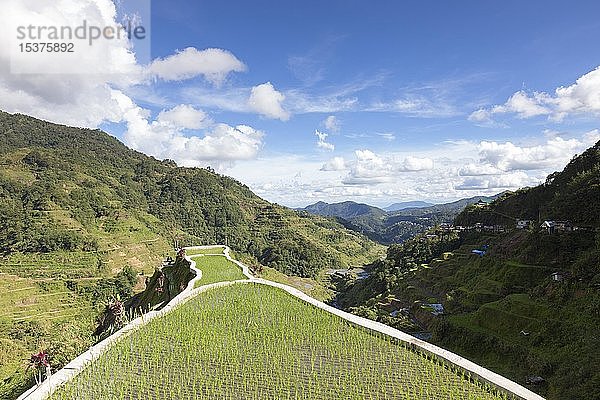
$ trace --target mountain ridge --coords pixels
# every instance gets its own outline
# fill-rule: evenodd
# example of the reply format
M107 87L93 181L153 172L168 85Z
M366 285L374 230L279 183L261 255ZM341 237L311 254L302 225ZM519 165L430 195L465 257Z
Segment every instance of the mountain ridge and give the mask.
M318 215L337 218L339 222L348 228L366 235L373 240L386 245L402 242L438 224L451 222L458 213L467 206L481 201L490 202L502 194L492 196L478 196L462 199L449 203L432 205L425 207L409 207L395 211L387 211L371 205L349 201L331 204L321 201L297 210Z
M130 149L114 137L99 130L83 129L54 124L24 115L0 112L0 274L0 288L4 293L0 315L0 349L7 354L0 367L0 397L14 398L24 388L31 385L32 376L20 362L41 349L49 350L53 367L59 367L93 343L94 319L99 311L118 298L124 300L145 287L144 275L151 276L164 257L172 253L174 245L215 244L226 243L251 266L267 265L287 274L315 278L326 268L344 268L365 263L381 254L382 247L333 220L318 216L306 215L266 201L257 196L244 184L208 169L179 167L171 160L159 160Z
M421 201L407 201L403 202L399 202L391 204L388 206L383 208L383 210L389 212L400 211L409 208L421 208L433 206L435 204L429 202Z

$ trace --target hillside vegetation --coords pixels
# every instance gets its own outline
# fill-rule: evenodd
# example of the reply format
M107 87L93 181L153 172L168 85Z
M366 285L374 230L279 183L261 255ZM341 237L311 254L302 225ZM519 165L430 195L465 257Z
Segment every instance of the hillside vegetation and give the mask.
M438 224L451 222L464 208L478 202L490 202L497 197L476 196L449 203L432 205L424 202L414 202L398 203L389 207L389 211L365 204L349 201L331 204L320 202L311 205L299 210L315 215L334 217L347 228L366 235L373 240L386 245L400 243Z
M420 334L431 333L433 341L473 360L522 384L526 384L527 377L542 377L546 382L529 387L552 399L600 399L600 351L599 346L600 330L600 142L570 162L561 173L552 174L542 186L505 194L488 206L469 207L456 218L455 225L470 226L480 223L484 226L503 225L506 232L493 233L484 229L446 232L434 230L398 246L390 246L386 260L373 263L368 279L340 281L341 293L337 302L356 313ZM549 233L539 227L543 220L570 221L576 229ZM516 219L530 219L534 221L530 229L516 229ZM438 313L432 304L443 304L443 314Z
M42 349L52 349L51 364L58 367L91 344L96 316L109 300L119 297L125 299L144 288L144 280L138 273L151 274L173 247L175 237L180 245L225 243L257 264L262 263L285 273L308 277L317 276L322 269L358 265L379 255L382 248L361 235L343 228L340 224L322 217L304 215L260 199L241 183L208 169L179 167L171 160L160 161L129 149L113 137L99 130L78 129L44 122L27 116L0 112L0 278L5 306L0 315L0 345L9 355L0 359L0 397L11 398L30 383L24 373L29 355Z

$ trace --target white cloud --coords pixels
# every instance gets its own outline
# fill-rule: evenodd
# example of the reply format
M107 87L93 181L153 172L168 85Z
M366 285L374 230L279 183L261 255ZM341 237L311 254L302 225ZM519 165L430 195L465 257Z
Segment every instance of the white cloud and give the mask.
M285 94L291 111L298 114L313 113L329 113L345 111L353 111L357 109L359 103L358 98L354 96L350 96L346 94L334 93L322 95L315 95L307 93L297 89L290 89Z
M275 89L271 83L271 81L263 84L253 87L248 101L248 105L252 110L269 118L285 121L290 118L290 114L282 108L282 104L285 99L285 95Z
M529 176L525 172L519 171L518 172L506 173L502 175L469 177L465 179L454 187L458 190L488 190L492 189L496 190L505 189L515 189L540 184L539 180Z
M54 57L52 63L46 63L49 73L40 74L30 73L11 73L10 67L11 63L10 45L13 33L9 28L16 23L25 22L33 24L38 23L49 26L71 26L74 21L86 20L88 25L105 26L115 26L117 15L113 2L109 0L41 0L33 2L26 2L18 0L6 0L2 2L3 11L0 15L0 26L7 29L0 29L0 42L7 45L0 46L0 109L12 113L17 112L59 123L95 128L105 121L114 121L120 119L120 110L117 103L111 97L110 87L123 87L140 82L142 68L138 65L126 39L104 40L96 41L85 57L79 57L76 62L77 70L90 73L61 74L60 71L73 71L73 60L65 55ZM31 66L39 69L39 64Z
M247 160L255 158L262 146L263 132L246 125L240 125L233 127L223 123L215 125L214 129L207 132L203 138L196 136L190 137L186 143L185 155L189 155L189 162L192 164L199 161L228 161Z
M556 89L555 96L551 99L551 103L555 105L555 111L560 119L568 114L579 113L587 113L597 115L600 113L600 66L594 70L577 79L573 85L566 87L560 87Z
M375 102L365 108L365 111L376 112L390 112L408 115L413 117L428 118L450 117L459 114L453 105L440 98L428 98L424 96L410 96L410 97L384 102Z
M350 170L348 174L343 181L344 184L355 185L374 185L394 181L397 177L398 173L426 171L431 171L434 167L434 162L431 158L425 157L421 157L407 156L403 158L394 156L380 156L369 150L357 150L355 153L355 159L346 163Z
M242 72L246 70L246 66L231 53L225 50L216 48L211 48L200 50L192 47L188 47L182 51L178 51L176 54L160 59L154 60L148 68L148 73L166 81L178 81L193 78L197 76L204 76L207 80L216 85L220 85L226 78L229 73L234 72Z
M153 82L147 77L154 76L167 80L180 79L201 75L215 84L221 83L230 71L244 71L245 66L230 53L220 49L208 49L200 51L193 48L188 48L172 56L155 61L147 68L137 64L135 55L127 39L125 35L121 39L96 41L85 57L78 57L76 63L67 56L58 57L48 64L48 71L70 71L69 67L75 63L78 69L87 73L65 75L58 73L30 74L11 73L9 46L0 46L0 109L10 112L19 112L54 122L77 126L96 128L106 122L116 122L124 120L122 109L112 94L113 89L123 93ZM12 25L14 21L41 22L46 26L68 26L85 20L88 25L103 26L116 26L120 20L114 3L110 0L41 0L34 2L26 2L19 0L6 0L3 4L6 12L0 13L0 25L7 27ZM203 123L210 123L199 110L193 111L191 106L183 106L159 117L158 122L167 123L169 118L188 129L196 129ZM0 32L0 41L10 44L12 31L3 28Z
M393 133L376 133L376 135L382 138L387 141L393 141L397 138L396 137Z
M10 55L6 46L0 47L0 109L27 114L54 122L77 126L96 128L106 122L125 123L127 130L122 136L127 145L159 158L171 158L187 166L211 165L218 168L229 167L235 161L255 158L262 147L264 133L245 125L231 126L224 124L215 124L204 111L190 104L182 104L163 110L152 120L150 111L140 107L129 93L142 93L153 84L156 78L168 81L175 81L201 76L215 85L221 84L230 73L244 71L247 67L228 51L219 49L200 50L188 48L168 57L156 60L146 67L138 64L130 43L125 36L119 40L107 40L95 42L93 48L98 54L90 58L77 58L77 67L90 73L82 74L16 74L10 72ZM34 2L18 0L7 0L2 4L6 12L0 13L0 25L6 27L16 20L34 23L43 17L44 25L66 26L76 22L86 21L88 25L116 26L120 18L112 0L38 0ZM64 57L48 67L67 70L74 60ZM10 43L9 30L0 30L2 43ZM162 104L172 103L167 98Z
M579 138L566 139L555 135L546 135L545 143L527 146L520 146L507 141L503 143L483 141L478 144L479 162L471 162L458 169L458 175L466 178L454 185L457 190L477 190L507 188L512 189L539 184L548 173L562 169L574 155L583 151L600 139L600 134L597 129L584 134Z
M156 121L149 121L149 112L136 105L129 97L118 91L113 91L113 96L122 109L123 120L127 125L127 130L124 136L125 142L133 148L161 159L166 158L173 159L184 166L204 166L209 165L221 169L231 166L234 161L252 159L256 157L262 146L263 133L248 126L240 125L234 127L224 124L217 124L205 131L203 136L184 136L182 131L191 127L200 125L205 121L200 119L199 110L195 110L182 106L161 112Z
M544 93L534 92L531 96L523 91L518 91L511 96L504 105L496 106L492 108L491 113L493 114L504 113L516 113L519 118L528 118L543 115L547 115L551 113L550 109L543 105L548 100L548 96Z
M553 94L542 92L528 93L522 90L515 93L504 104L494 106L488 109L479 109L470 115L469 120L476 122L490 121L494 114L514 113L520 118L528 118L547 115L553 120L559 121L570 115L590 115L595 116L600 115L600 66L592 71L578 78L574 84L566 87L558 87Z
M182 104L171 109L161 111L157 118L157 121L164 124L185 129L199 129L208 125L211 123L205 112L197 109L190 105L184 105Z
M335 147L334 145L326 141L328 134L315 130L315 135L316 135L318 139L317 143L317 147L325 150L332 151L336 148Z
M492 114L491 111L484 109L480 109L475 111L469 115L468 120L472 122L476 122L483 123L490 122L492 118Z
M390 152L380 153L364 149L330 159L324 162L313 156L309 157L294 154L284 157L280 155L274 158L260 158L240 164L227 171L248 185L264 198L291 206L303 206L321 200L329 202L352 200L377 205L389 205L391 198L395 201L405 201L418 199L434 202L448 202L475 195L493 195L505 190L514 190L526 186L533 186L543 182L548 174L562 169L575 153L579 153L600 139L600 131L595 130L585 133L560 133L563 141L575 139L581 144L576 147L566 147L563 159L555 158L556 163L540 169L516 170L503 171L493 164L480 151L488 148L479 141L457 140L434 144L425 150L406 152ZM433 160L433 169L409 172L402 172L403 164L410 165L409 157L422 160ZM539 135L536 142L512 145L522 149L530 149L538 146L545 147L551 138ZM422 161L425 166L432 166L428 161ZM497 145L506 145L504 141Z
M338 132L340 129L341 124L338 118L333 115L329 115L323 122L324 127L328 130L332 132Z
M404 159L404 160L399 166L398 170L402 172L411 172L431 170L434 168L434 163L432 159L428 158L421 158L409 156Z
M323 171L342 171L347 169L346 163L344 158L342 157L334 157L323 165L320 170Z
M532 146L519 146L510 142L500 143L496 142L482 141L479 145L479 153L482 163L490 165L502 171L553 169L557 169L566 164L575 153L582 151L593 143L589 141L592 137L591 136L582 141L576 138L566 140L560 137L549 138L545 143Z
M374 185L391 181L391 176L393 173L393 167L388 161L369 150L355 150L355 159L350 165L350 170L347 176L344 178L343 183L349 185Z
M588 132L584 134L583 139L583 144L587 146L591 146L599 141L600 141L600 131L599 129L595 129L593 130Z
M458 174L461 176L469 176L467 177L478 176L493 175L502 174L503 171L491 165L487 164L483 164L469 163L459 169Z

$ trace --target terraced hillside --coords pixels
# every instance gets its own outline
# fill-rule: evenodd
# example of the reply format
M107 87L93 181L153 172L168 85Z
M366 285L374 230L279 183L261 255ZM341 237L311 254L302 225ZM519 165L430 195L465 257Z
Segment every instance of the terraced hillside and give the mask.
M498 393L491 388L409 349L389 337L377 336L323 310L317 309L279 289L248 281L206 290L165 316L156 319L114 345L73 380L60 388L50 399L112 399L133 398L156 399L199 399L204 398L241 399L507 399L507 395ZM235 265L222 256L197 256L197 268L208 271L221 269L231 271ZM211 278L199 282L212 283Z
M226 242L256 266L261 263L291 274L314 277L325 267L364 263L380 254L382 247L332 221L323 218L299 215L294 211L264 201L239 182L206 168L181 168L169 160L160 161L129 149L112 136L98 130L73 128L49 123L23 115L0 112L0 288L5 289L0 316L0 345L9 351L10 357L0 356L0 398L13 398L32 382L31 372L26 372L28 356L41 350L51 350L51 364L58 367L94 343L94 319L110 300L118 296L122 299L144 289L144 275L152 274L163 258L172 251L174 238L181 244Z
M600 300L600 142L572 159L562 172L553 173L541 186L505 194L490 204L469 207L457 217L454 225L473 228L434 231L388 249L387 259L375 263L366 279L343 282L343 292L338 299L338 304L356 313L405 330L412 329L417 332L429 331L433 342L523 384L529 384L532 390L552 400L579 400L600 399ZM544 221L562 221L569 228L551 230L540 227ZM518 229L518 220L529 220L528 228ZM443 307L443 312L432 313L432 304Z

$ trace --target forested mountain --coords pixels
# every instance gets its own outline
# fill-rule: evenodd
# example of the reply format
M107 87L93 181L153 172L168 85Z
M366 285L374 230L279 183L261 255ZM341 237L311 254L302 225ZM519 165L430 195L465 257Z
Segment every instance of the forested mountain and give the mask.
M60 249L96 249L98 244L86 227L102 221L105 229L125 214L145 213L159 219L152 228L159 234L170 236L176 233L187 243L228 243L234 250L252 255L260 262L278 267L286 272L302 276L312 276L323 267L344 265L365 256L374 246L370 241L325 219L306 215L267 202L252 193L248 187L230 178L202 168L179 168L170 160L159 161L129 149L116 139L100 131L79 129L50 124L27 116L2 113L0 117L0 154L2 161L1 189L3 196L2 209L1 252L42 252ZM68 230L57 220L46 215L60 208L83 226L81 230Z
M367 216L370 218L377 219L384 218L386 214L385 211L373 206L349 201L339 203L329 204L321 201L301 209L312 214L326 216L334 216L349 220L354 218Z
M164 256L172 252L174 239L181 245L226 243L249 263L262 263L286 273L306 277L314 277L323 269L357 265L379 256L381 246L329 219L297 212L263 200L251 192L249 188L233 179L202 168L183 168L168 160L161 161L129 149L115 138L101 131L68 127L49 123L27 116L0 112L0 288L3 292L0 314L0 379L0 397L11 398L27 385L24 360L35 351L52 348L52 365L58 367L93 343L94 318L112 297L128 298L134 290L143 290L144 280L138 273L152 274Z
M479 202L490 202L497 197L476 196L471 198L463 199L451 203L431 205L423 202L413 202L401 203L407 205L414 205L423 204L428 206L422 207L408 207L393 211L386 211L373 206L348 201L340 203L331 204L320 202L310 205L300 210L316 215L335 217L348 228L367 235L371 239L386 245L396 243L400 243L440 223L449 223L467 206Z
M543 185L503 195L488 205L469 206L457 216L455 223L471 229L437 229L399 245L390 246L386 260L373 263L368 279L359 280L350 277L339 282L338 304L354 312L426 336L432 335L433 341L522 384L537 381L530 388L552 399L600 399L600 350L598 346L600 335L600 142L569 163L562 172L551 174ZM517 229L516 222L523 219L532 220L522 229Z
M434 204L422 201L407 201L409 202L404 202L394 203L382 209L389 212L398 211L400 211L409 208L420 208L427 207L435 205Z

